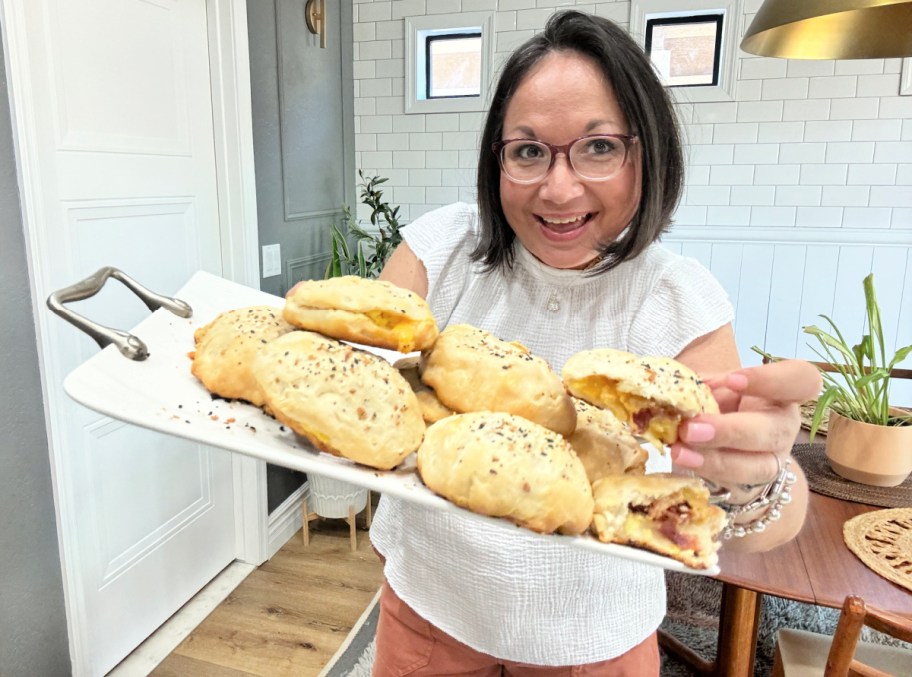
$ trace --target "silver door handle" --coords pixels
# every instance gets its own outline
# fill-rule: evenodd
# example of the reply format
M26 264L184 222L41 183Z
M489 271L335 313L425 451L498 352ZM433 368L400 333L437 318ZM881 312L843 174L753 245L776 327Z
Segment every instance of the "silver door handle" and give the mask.
M101 349L113 343L125 357L137 361L145 360L150 354L145 343L133 334L99 324L65 307L66 303L88 299L100 291L108 279L113 278L119 280L139 298L153 312L159 308L163 308L182 318L192 317L192 308L184 301L152 292L115 267L103 267L92 275L74 284L54 292L47 298L47 305L53 312L95 340Z

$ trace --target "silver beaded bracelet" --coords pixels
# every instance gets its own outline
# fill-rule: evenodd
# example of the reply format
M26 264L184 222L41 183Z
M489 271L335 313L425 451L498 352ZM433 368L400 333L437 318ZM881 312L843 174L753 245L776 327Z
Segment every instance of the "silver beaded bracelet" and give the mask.
M791 494L792 487L797 479L795 474L789 470L791 459L787 459L774 480L767 485L758 497L747 503L742 505L720 502L719 505L729 513L729 523L723 528L721 535L723 539L742 538L753 533L761 533L766 530L767 525L780 519L782 507L790 503L792 499ZM734 524L735 518L740 515L757 510L767 508L760 516L753 520L744 524Z

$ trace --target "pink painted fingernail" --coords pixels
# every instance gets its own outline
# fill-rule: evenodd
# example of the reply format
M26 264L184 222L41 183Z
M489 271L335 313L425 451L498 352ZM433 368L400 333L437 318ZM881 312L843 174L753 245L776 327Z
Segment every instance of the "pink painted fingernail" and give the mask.
M687 442L691 443L706 442L712 440L715 435L715 430L712 424L701 422L690 422L685 425L684 436Z
M672 459L674 463L682 467L689 468L698 468L702 467L704 460L703 455L686 447L677 444L672 450Z

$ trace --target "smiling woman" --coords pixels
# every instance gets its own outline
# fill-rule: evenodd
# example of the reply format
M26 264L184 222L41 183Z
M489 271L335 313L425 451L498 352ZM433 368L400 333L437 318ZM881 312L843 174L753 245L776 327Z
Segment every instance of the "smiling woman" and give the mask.
M696 470L720 486L749 485L749 494L730 499L754 507L780 463L783 468L798 425L797 405L820 385L811 365L772 365L740 371L731 323L733 310L718 282L700 264L663 249L656 241L669 226L682 186L683 160L674 109L649 60L625 31L608 20L571 10L553 14L542 31L517 48L505 62L487 115L478 156L478 205L455 204L424 214L411 224L380 277L423 295L441 325L471 325L506 341L517 341L559 371L572 354L595 348L614 348L641 355L674 357L698 374L721 374L710 385L722 412L708 409L677 427L678 441L658 464ZM432 514L385 494L371 530L372 543L386 559L374 677L400 674L429 675L455 670L483 675L533 668L541 675L593 674L658 675L659 661L655 632L665 613L662 572L618 561L609 566L554 543L533 543L523 530L496 534L457 515ZM790 538L799 530L805 507L798 499L764 534L737 539L743 549L765 549ZM744 520L761 519L767 511L745 511Z

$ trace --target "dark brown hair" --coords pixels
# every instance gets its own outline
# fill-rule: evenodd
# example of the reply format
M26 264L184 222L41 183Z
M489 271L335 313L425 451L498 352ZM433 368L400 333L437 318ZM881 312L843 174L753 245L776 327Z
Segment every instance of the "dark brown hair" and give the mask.
M575 11L565 11L551 15L543 31L516 49L503 66L486 119L481 142L477 178L481 239L472 254L473 260L482 262L486 269L512 267L514 234L506 220L500 200L500 166L491 145L501 139L507 106L519 85L532 68L553 51L575 52L592 59L612 86L619 105L630 126L630 133L638 134L642 167L642 182L640 202L628 228L617 241L601 244L602 261L588 272L602 272L635 257L667 230L682 190L684 162L676 116L672 103L647 56L626 31L607 19Z

